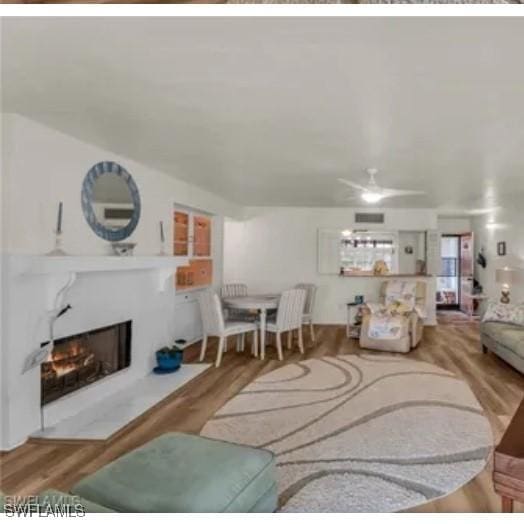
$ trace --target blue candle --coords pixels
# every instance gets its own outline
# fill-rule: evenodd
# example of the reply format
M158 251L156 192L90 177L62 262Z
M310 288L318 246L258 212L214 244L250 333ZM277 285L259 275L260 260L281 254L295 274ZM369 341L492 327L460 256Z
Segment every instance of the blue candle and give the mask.
M165 241L163 225L163 221L160 221L160 234L161 242L163 243Z
M63 202L59 202L58 214L57 221L57 225L56 232L57 234L61 234L62 232L62 220L63 206Z

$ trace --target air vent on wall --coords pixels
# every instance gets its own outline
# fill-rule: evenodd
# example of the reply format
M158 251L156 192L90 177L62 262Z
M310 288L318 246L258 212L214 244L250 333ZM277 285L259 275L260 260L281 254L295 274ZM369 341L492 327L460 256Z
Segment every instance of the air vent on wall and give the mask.
M355 223L378 224L384 224L384 213L355 213Z

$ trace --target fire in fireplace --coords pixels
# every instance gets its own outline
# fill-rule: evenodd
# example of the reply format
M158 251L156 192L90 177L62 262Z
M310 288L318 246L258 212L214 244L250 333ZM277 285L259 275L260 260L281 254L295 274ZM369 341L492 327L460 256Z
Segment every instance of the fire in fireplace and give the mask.
M125 368L130 365L131 349L131 332L132 320L60 339L55 341L54 347L48 358L41 366L41 404L44 405L72 392Z

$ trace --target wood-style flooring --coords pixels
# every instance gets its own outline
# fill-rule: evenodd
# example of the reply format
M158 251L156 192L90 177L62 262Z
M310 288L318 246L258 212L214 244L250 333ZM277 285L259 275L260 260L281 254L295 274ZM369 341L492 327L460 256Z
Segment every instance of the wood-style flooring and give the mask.
M107 441L52 441L32 440L0 457L0 476L2 490L10 494L33 494L49 487L67 490L80 479L121 455L163 433L170 431L179 431L197 434L214 412L256 377L289 362L302 359L297 349L285 351L284 363L277 361L275 348L269 346L265 362L250 358L248 351L238 354L232 348L225 354L220 368L211 368L149 411ZM418 348L409 354L409 358L430 362L453 372L467 381L485 410L493 429L494 437L497 444L524 394L524 376L519 373L492 354L483 355L479 347L478 323L445 324L425 329L424 338ZM500 499L493 491L490 465L486 470L458 491L446 497L413 509L425 512L500 512ZM363 352L355 340L347 340L344 326L316 326L317 340L314 344L306 336L306 358L321 357L325 355L348 354ZM185 361L197 360L198 344L186 351ZM210 345L206 360L213 361L216 346ZM515 511L524 512L524 504L516 504Z

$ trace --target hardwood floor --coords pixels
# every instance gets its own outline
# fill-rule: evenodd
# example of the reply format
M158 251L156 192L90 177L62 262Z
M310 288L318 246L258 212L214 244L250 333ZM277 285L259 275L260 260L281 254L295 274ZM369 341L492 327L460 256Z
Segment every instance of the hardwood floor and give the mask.
M76 442L31 440L13 451L1 455L0 460L2 490L10 494L32 494L49 487L66 490L83 477L130 450L167 431L198 432L213 413L257 376L290 362L302 359L298 351L286 351L284 363L277 362L275 347L269 347L265 362L251 358L248 353L238 354L231 350L224 355L222 366L218 369L212 368L156 406L107 441L99 442L88 441ZM424 338L418 348L409 354L409 358L431 362L455 373L467 381L485 410L493 429L495 443L499 440L524 394L524 377L492 354L483 355L479 347L478 326L474 323L456 325L445 324L425 329ZM489 512L500 511L500 499L493 491L490 465L486 470L458 491L446 497L421 506L412 510L423 512ZM306 338L306 359L338 354L370 353L359 348L357 341L345 338L345 328L341 326L317 326L317 341L314 345ZM197 360L198 349L196 345L187 350L186 361ZM215 345L210 345L207 360L211 362L215 355ZM524 504L515 504L515 511L524 512Z

